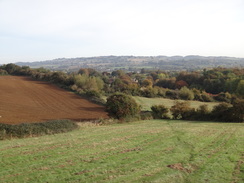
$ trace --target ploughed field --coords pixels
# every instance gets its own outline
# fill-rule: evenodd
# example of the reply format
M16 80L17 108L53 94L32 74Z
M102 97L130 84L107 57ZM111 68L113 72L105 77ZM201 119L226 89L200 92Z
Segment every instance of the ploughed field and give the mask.
M41 81L35 81L30 78L26 77L14 76L0 76L0 123L16 124L23 123L35 122L39 122L56 119L69 119L77 121L91 120L101 118L107 118L107 114L102 106L92 103L87 100L82 98L75 94L59 88L57 86Z

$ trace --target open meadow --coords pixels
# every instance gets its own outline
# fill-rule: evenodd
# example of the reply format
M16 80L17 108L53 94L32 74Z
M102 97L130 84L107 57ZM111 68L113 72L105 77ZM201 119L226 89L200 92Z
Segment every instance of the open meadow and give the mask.
M18 124L25 122L40 122L49 120L60 119L68 119L76 121L81 121L102 118L107 118L107 113L103 110L106 110L101 106L88 101L73 93L67 91L58 87L47 82L39 81L35 81L28 77L12 76L0 76L0 123Z
M22 139L5 140L0 142L0 155L1 159L0 174L0 182L8 183L29 182L132 182L187 183L204 183L209 182L214 183L240 183L244 181L244 124L238 123L220 123L167 120L150 120L129 123L108 125L97 125L90 123L80 123L80 129L68 133L37 137Z

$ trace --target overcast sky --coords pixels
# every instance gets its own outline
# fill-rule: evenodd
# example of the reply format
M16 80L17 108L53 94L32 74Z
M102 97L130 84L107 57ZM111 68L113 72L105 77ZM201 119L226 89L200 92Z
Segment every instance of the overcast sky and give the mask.
M244 57L244 0L0 0L0 64L5 63L21 61L39 61L65 57L69 58L78 57L117 55L153 56L162 55L170 56L177 55L229 56Z

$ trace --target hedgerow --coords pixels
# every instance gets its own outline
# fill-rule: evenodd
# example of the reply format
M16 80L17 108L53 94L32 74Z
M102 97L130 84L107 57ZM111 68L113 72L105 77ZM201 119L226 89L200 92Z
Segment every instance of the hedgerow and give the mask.
M49 135L53 134L66 132L71 131L78 128L78 126L75 122L68 120L53 120L51 121L44 122L38 123L24 123L16 125L4 124L0 124L0 140L12 138L21 138L34 136Z

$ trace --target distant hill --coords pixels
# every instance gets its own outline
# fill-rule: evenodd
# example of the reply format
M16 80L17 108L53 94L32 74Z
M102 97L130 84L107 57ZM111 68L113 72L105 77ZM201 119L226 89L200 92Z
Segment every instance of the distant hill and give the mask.
M219 67L223 67L227 68L232 67L244 67L244 58L226 57L214 57L212 56L208 57L200 56L190 55L185 57L181 56L174 56L170 57L166 56L109 56L91 57L69 58L60 58L52 60L33 62L19 62L15 64L22 66L29 66L33 68L43 67L52 70L60 70L69 72L76 71L81 68L93 68L100 71L111 71L120 69L128 71L137 71L143 69L141 68L150 69L175 70L196 70L206 68Z

